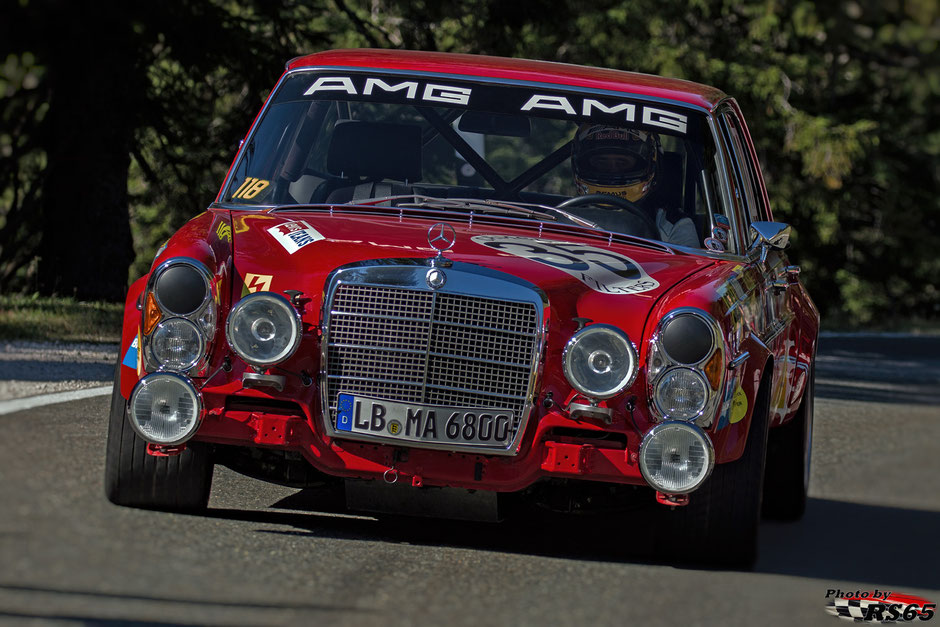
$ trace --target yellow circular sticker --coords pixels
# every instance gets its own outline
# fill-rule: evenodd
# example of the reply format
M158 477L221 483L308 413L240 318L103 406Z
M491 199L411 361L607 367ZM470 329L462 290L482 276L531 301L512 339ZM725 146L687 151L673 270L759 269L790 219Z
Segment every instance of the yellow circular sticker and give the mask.
M388 425L388 432L392 435L396 435L401 432L402 426L400 422L396 420L391 420Z
M732 424L739 422L745 417L748 407L748 400L746 395L741 386L739 384L735 391L732 399L732 403L729 421Z

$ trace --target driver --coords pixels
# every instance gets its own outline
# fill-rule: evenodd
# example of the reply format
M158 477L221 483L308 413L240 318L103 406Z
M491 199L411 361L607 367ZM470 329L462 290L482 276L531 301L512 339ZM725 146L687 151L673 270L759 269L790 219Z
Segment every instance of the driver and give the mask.
M648 214L658 230L657 236L663 241L683 246L702 247L692 219L678 215L675 222L668 220L666 208L657 206L653 192L657 185L663 161L661 144L657 134L639 129L590 124L583 124L576 133L572 150L572 164L574 180L578 194L603 194L626 199Z

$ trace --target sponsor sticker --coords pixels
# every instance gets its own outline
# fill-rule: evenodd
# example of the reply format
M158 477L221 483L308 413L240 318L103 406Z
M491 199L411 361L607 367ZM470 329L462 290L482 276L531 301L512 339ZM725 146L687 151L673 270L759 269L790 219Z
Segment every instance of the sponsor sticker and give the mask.
M301 75L280 90L276 98L282 101L302 96L323 99L357 100L432 105L439 103L450 106L469 106L471 101L485 109L505 114L516 114L523 112L535 115L584 121L639 124L672 134L686 135L695 119L666 104L576 94L503 86L465 84L461 85L430 82L422 77L410 77L400 80L383 77L356 75L320 75L311 80ZM250 198L256 185L270 183L256 179L248 179L233 196Z
M250 293L261 291L270 291L273 279L273 275L265 275L249 273L245 275L242 293L242 297Z
M128 349L122 361L122 365L136 369L137 365L138 341L138 337L135 337Z
M733 394L729 423L734 424L742 420L747 413L748 405L748 399L742 387L738 385Z
M215 232L219 240L231 243L232 239L232 231L231 227L228 223L224 222L219 222Z
M317 241L323 240L324 236L306 222L302 220L298 220L285 223L272 227L266 230L285 248L290 255L304 247Z
M917 596L879 589L869 590L844 591L838 588L827 590L825 597L827 599L826 612L833 616L858 623L862 622L875 623L920 622L932 619L936 609L936 603Z
M520 236L482 235L471 238L474 242L490 248L556 268L574 277L595 291L610 294L638 294L656 289L660 285L639 264L630 258L612 251L577 243L552 241Z
M232 194L232 198L253 199L270 186L270 181L260 179L252 177L247 177L237 190Z

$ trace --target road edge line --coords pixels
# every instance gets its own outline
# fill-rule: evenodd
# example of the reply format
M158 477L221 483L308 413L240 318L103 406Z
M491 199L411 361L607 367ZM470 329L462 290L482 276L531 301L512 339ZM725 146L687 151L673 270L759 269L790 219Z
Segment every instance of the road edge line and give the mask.
M61 392L29 397L0 401L0 415L4 415L44 406L106 395L111 393L112 385Z

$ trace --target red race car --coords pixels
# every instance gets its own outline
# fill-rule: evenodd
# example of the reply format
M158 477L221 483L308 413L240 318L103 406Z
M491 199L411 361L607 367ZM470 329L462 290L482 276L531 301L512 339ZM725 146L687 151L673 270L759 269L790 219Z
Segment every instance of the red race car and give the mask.
M242 143L215 202L178 231L157 254L149 274L133 284L128 295L108 436L105 491L113 503L159 509L205 509L216 462L258 478L292 486L342 480L349 508L407 512L411 506L495 516L500 494L577 497L601 485L616 498L660 501L671 544L687 558L746 563L753 560L760 516L797 519L805 506L812 430L813 369L819 316L785 253L791 228L774 220L754 147L737 103L717 89L685 81L605 69L484 56L352 49L292 59Z

